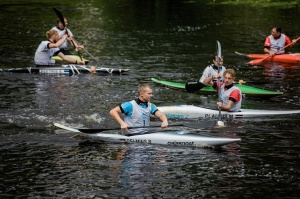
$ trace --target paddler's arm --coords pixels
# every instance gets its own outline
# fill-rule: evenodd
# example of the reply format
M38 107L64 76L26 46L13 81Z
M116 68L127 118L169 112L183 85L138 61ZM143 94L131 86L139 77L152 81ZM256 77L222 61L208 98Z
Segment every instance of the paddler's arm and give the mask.
M57 48L62 45L67 38L67 36L64 36L64 37L55 43L50 43L48 47L51 48Z
M203 84L207 85L211 85L212 87L213 83L213 79L220 78L221 76L221 74L219 73L217 74L216 74L206 78L205 80L204 78Z
M162 111L157 110L154 115L162 121L161 126L161 128L165 128L168 127L168 120L164 113L160 112Z
M120 115L122 112L119 106L116 107L111 110L110 109L110 114L114 120L120 124L121 128L122 129L126 130L128 129L128 125L121 119Z
M228 111L231 109L234 103L233 101L229 100L226 106L223 106L222 102L217 102L218 107L222 108L221 109L221 110Z

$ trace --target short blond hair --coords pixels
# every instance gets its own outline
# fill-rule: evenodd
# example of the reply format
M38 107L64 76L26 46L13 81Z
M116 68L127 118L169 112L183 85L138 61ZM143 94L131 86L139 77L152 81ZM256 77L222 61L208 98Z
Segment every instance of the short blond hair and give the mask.
M139 95L144 92L145 92L147 88L152 89L150 85L142 83L143 84L139 84L138 89L138 95Z
M46 38L49 39L54 35L59 33L55 30L50 30L46 32Z

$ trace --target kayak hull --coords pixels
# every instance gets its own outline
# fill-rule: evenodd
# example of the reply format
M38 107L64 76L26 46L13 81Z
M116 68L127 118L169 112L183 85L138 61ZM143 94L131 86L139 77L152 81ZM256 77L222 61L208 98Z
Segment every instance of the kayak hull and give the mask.
M37 67L19 68L1 69L0 68L0 72L15 73L25 73L44 74L67 74L69 75L81 73L91 73L90 68L89 66L83 65L63 65L59 66L55 66ZM96 67L96 73L100 73L119 74L124 73L129 71L131 69L120 69L114 68Z
M191 147L208 147L221 146L232 143L241 141L240 138L216 137L218 136L203 135L194 133L190 133L186 130L167 130L161 131L147 131L146 133L138 134L123 135L119 134L111 133L98 133L88 134L82 133L85 135L93 139L109 142L132 143L151 144L166 145L170 146ZM54 123L55 126L63 129L77 133L80 133L80 129L65 126L61 124Z
M167 116L167 118L185 119L196 118L219 118L219 111L195 106L191 105L177 105L173 106L166 106L156 107ZM244 118L263 117L280 115L299 114L300 110L268 110L248 109L241 109L241 111L239 112L233 112L221 111L221 115L222 119L231 119Z
M271 91L259 88L249 86L242 84L235 84L241 91L243 95L259 98L269 98L284 94L282 93L284 92L279 92ZM178 89L183 91L187 90L185 88L185 84L183 83L171 82L173 81L160 80L155 78L151 78L151 80L157 83L174 89ZM202 94L217 94L217 91L214 90L212 86L207 86L199 90L199 93Z
M114 141L126 143L135 143L154 144L174 146L180 146L199 147L220 146L232 143L242 141L238 138L233 138L217 137L192 133L185 133L185 131L180 131L176 131L168 132L154 132L149 134L145 134L133 136L130 137L118 134L110 134L100 133L89 135L95 138L106 141L114 142Z
M264 62L278 62L290 64L300 64L300 53L292 53L290 54L281 54L273 56L274 57L267 55L269 54L246 54L247 57L253 59L263 59ZM249 62L250 65L253 62ZM255 63L255 60L252 61Z

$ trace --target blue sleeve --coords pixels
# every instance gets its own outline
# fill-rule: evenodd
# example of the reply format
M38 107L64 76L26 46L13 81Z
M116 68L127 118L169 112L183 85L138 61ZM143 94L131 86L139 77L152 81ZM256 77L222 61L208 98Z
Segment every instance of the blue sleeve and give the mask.
M155 115L155 113L158 109L155 105L151 103L151 114L154 115Z
M121 104L121 106L124 112L123 112L125 115L130 117L132 114L133 107L131 102L125 102Z

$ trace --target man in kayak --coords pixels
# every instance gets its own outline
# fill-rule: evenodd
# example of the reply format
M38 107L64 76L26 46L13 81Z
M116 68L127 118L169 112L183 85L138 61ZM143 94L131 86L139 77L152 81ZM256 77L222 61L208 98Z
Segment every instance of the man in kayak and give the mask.
M233 84L233 83L235 79L235 71L232 69L227 69L223 74L223 76L224 82L220 82L220 96L221 102L217 102L217 106L221 108L221 110L230 111L235 112L240 110L242 101L242 95L240 89ZM212 85L214 89L218 91L219 86L217 81L215 82L212 80L217 78L221 78L220 73L211 76L205 79L203 83L207 85Z
M149 126L150 124L150 114L154 115L162 121L161 126L161 128L166 128L168 125L168 121L166 116L160 111L157 108L153 103L149 103L153 95L152 94L152 88L147 84L140 84L138 87L138 98L134 100L122 103L121 105L117 106L110 111L110 114L114 120L118 122L123 130L127 130L129 126L130 127ZM123 120L121 119L120 114L122 113L125 115Z
M68 29L67 28L68 22L66 18L64 18L65 27L63 24L58 17L57 22L57 26L53 27L52 29L58 32L61 38L67 33L70 37L69 41L71 42L71 46L72 44L76 49L80 50L84 49L84 47L83 45L79 45L73 38L74 36L70 30ZM66 40L65 40L59 48L62 50L60 51L66 55L71 55L70 51L68 49L68 44Z
M37 49L35 53L34 61L37 66L48 66L52 64L51 59L52 55L57 55L63 59L64 60L70 63L83 65L86 63L83 61L77 61L77 60L64 55L59 48L59 46L66 40L70 38L68 38L69 36L68 35L64 35L60 40L60 37L56 30L50 30L46 32L47 41L42 41Z
M264 53L266 53L270 55L270 56L274 56L276 54L284 54L285 52L284 47L287 45L292 44L289 46L293 46L297 41L298 40L294 39L291 41L289 37L281 32L281 27L277 26L274 26L271 30L271 35L269 35L266 39L264 43Z
M203 82L206 78L216 74L218 74L218 69L219 67L217 66L220 66L220 71L219 71L221 75L223 74L226 69L223 65L223 56L220 60L218 64L218 59L219 59L217 54L214 55L213 64L210 65L206 67L199 81L199 82L203 83ZM223 81L222 77L220 80L221 81ZM213 81L217 81L215 80L217 79L213 80Z
M219 62L218 59L219 59L217 53L214 54L213 64L210 65L206 67L199 81L199 82L203 83L203 81L207 78L217 74L220 73L219 77L220 76L221 77L220 81L223 81L223 74L226 70L226 69L223 65L223 55ZM239 80L240 85L241 84L246 83L243 80ZM218 72L218 66L220 66L220 70ZM215 81L213 82L217 81L217 78L212 80Z

